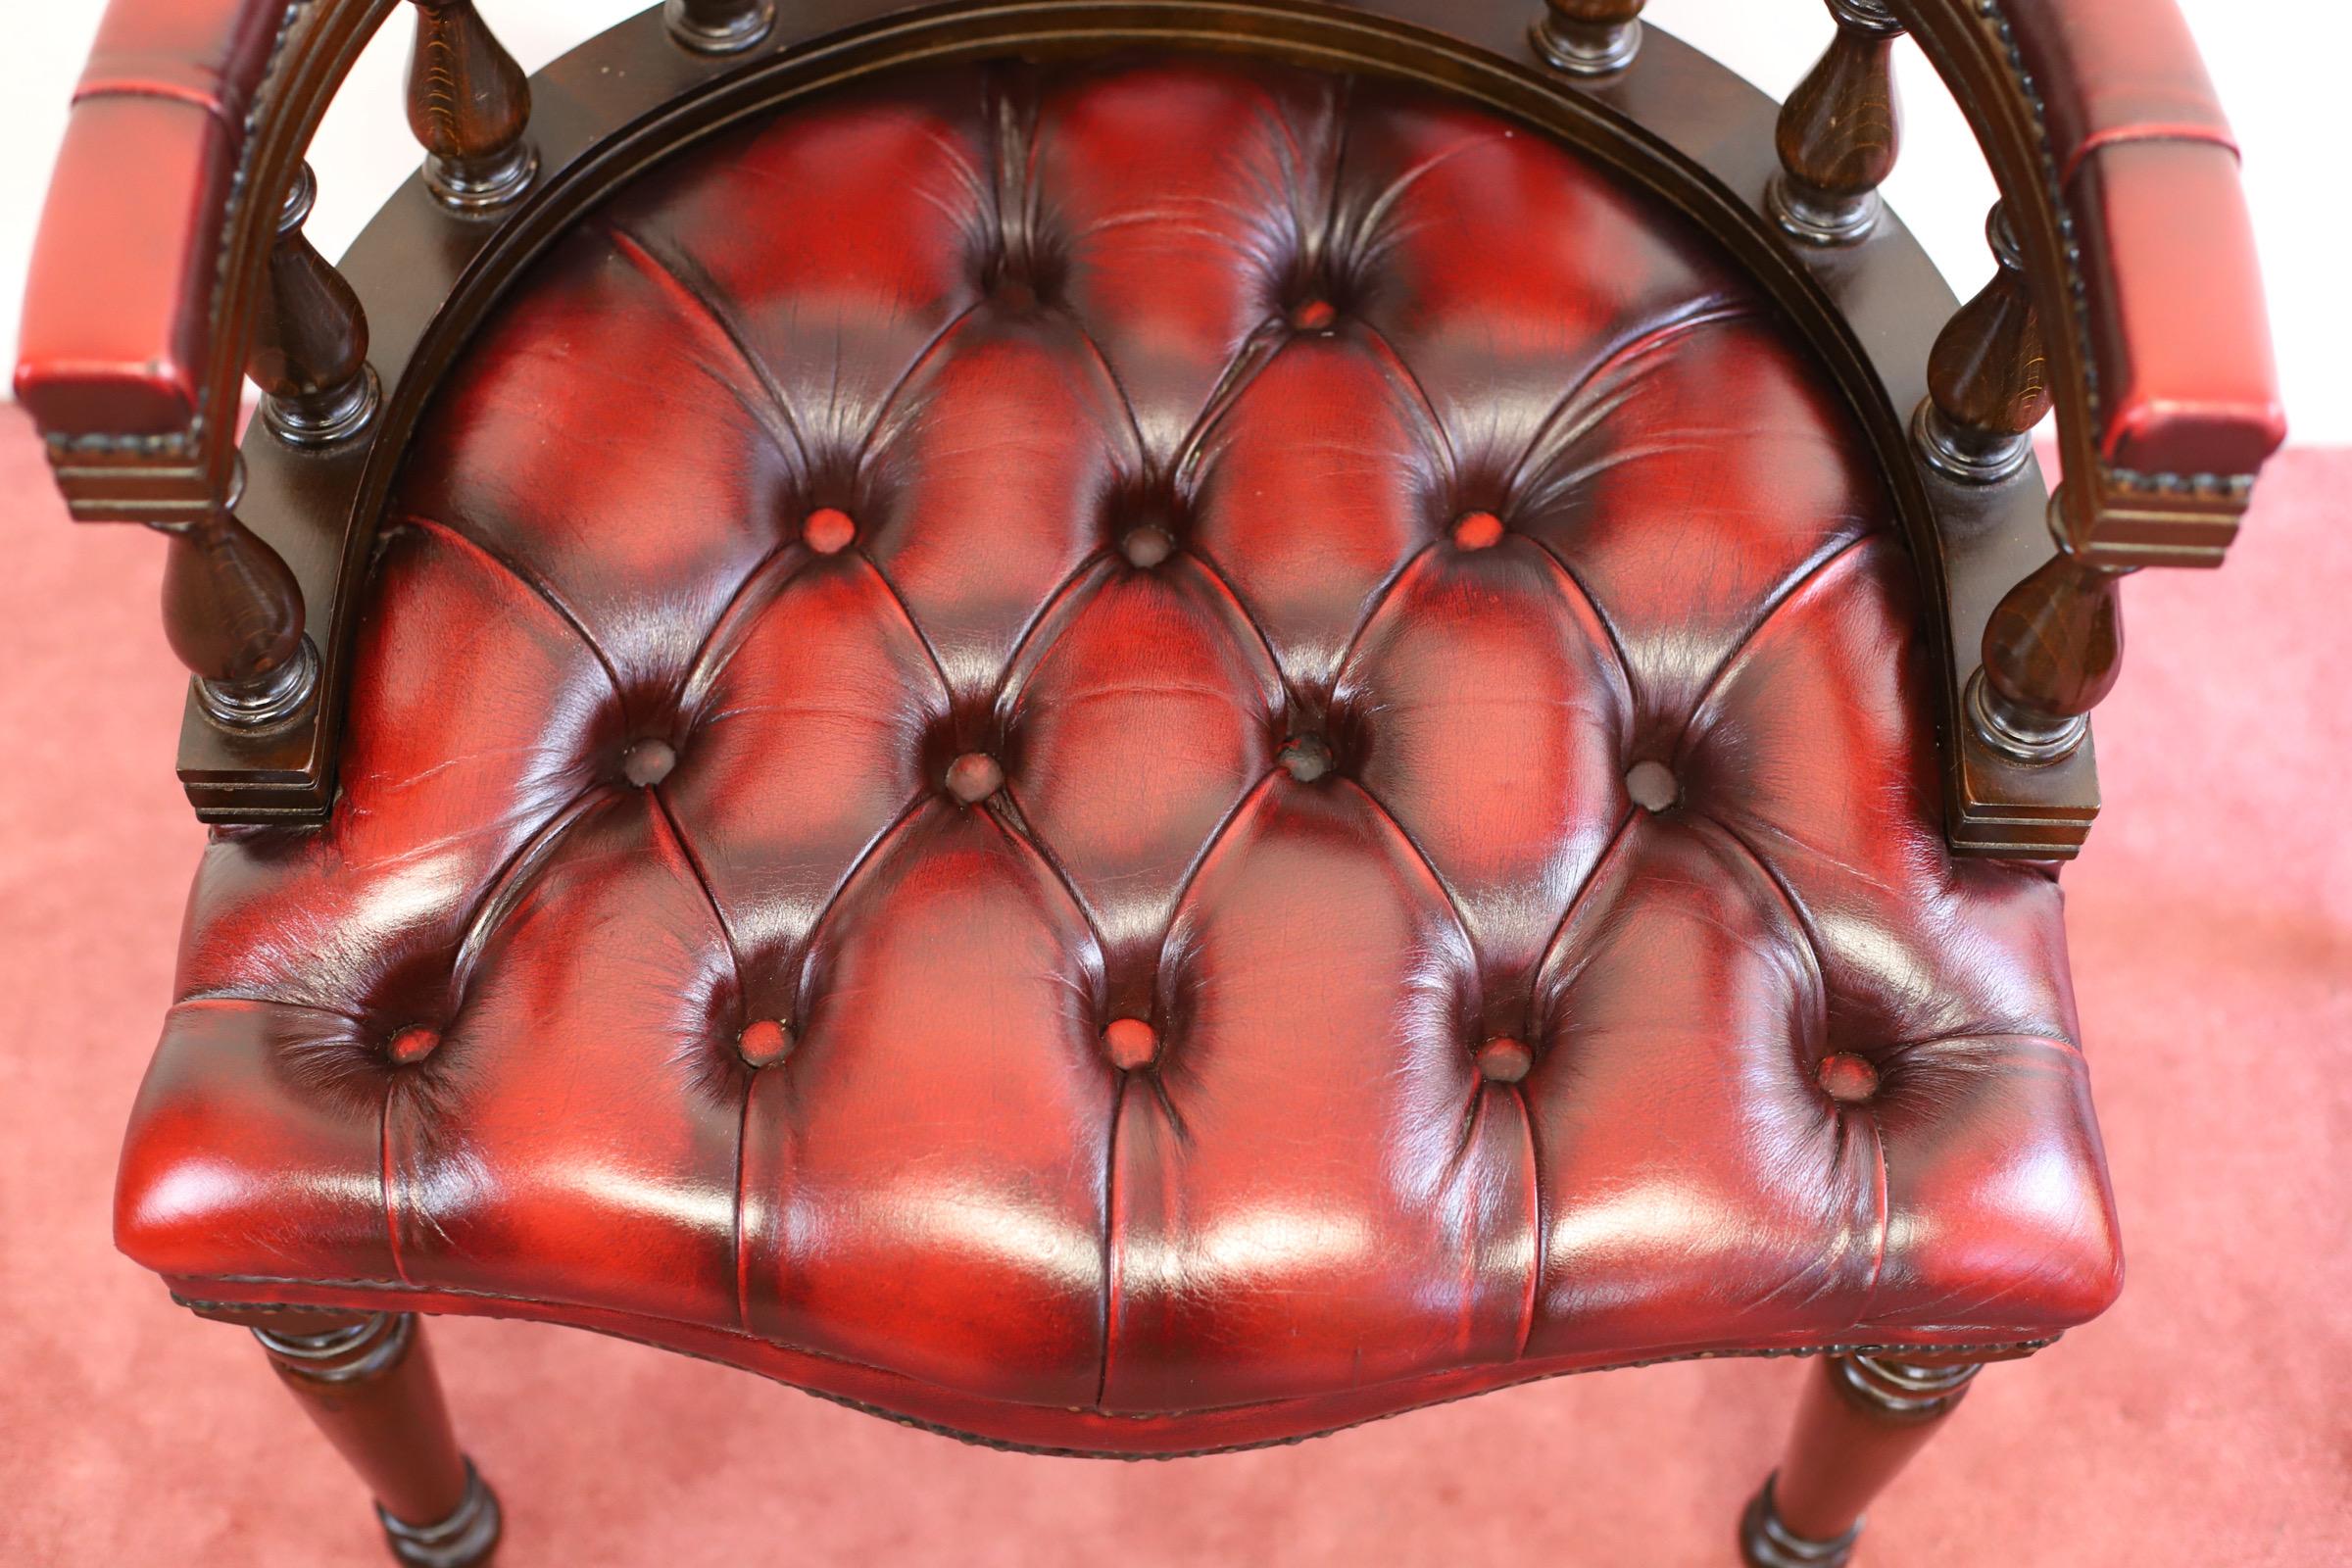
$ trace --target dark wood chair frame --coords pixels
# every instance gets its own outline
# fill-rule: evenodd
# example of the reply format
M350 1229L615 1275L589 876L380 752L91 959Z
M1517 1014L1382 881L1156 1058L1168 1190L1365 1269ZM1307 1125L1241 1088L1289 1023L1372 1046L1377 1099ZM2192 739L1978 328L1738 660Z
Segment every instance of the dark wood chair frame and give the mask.
M1826 0L1836 26L1826 55L1783 107L1639 17L1643 0L674 0L613 27L526 80L466 0L416 0L418 34L408 114L427 157L334 270L302 237L314 186L303 150L357 53L401 0L296 0L287 6L231 197L198 417L180 436L51 440L55 470L78 517L142 521L172 535L166 625L193 673L178 770L199 817L218 823L317 822L327 809L361 589L388 491L428 397L502 293L545 246L621 183L684 147L801 98L917 62L1154 49L1237 52L1409 80L1469 100L1565 141L1659 195L1712 233L1768 290L1830 369L1874 448L1919 573L1937 668L1950 842L1958 853L2054 860L2078 852L2098 805L2085 714L2113 683L2121 654L2116 580L2145 564L2216 564L2245 505L2251 477L2131 475L2103 465L2070 216L1997 0ZM287 1385L372 1489L393 1554L422 1568L481 1562L496 1545L498 1503L457 1446L415 1317L320 1307L184 1302L202 1315L253 1328ZM2037 1349L2024 1345L1936 1356L1824 1346L1784 1463L1753 1497L1740 1527L1746 1560L1774 1568L1844 1562L1869 1501L1956 1404L1981 1363ZM1889 49L1906 29L1922 44L1978 131L2002 196L1987 226L1997 265L1965 308L1876 192L1897 152ZM2030 430L2054 402L2070 482L2053 498L2032 454ZM233 412L248 374L265 390L262 416L239 451Z

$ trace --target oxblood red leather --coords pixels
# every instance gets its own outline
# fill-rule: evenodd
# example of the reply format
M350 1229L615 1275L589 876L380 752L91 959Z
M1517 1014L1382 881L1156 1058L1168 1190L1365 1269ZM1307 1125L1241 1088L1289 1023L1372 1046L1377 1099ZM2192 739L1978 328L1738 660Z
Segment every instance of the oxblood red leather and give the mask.
M17 394L47 435L163 436L183 432L201 413L204 362L215 334L225 214L251 128L251 111L288 7L284 0L111 0L77 89L31 259L16 382Z
M2098 450L2109 464L2151 474L2250 474L2285 436L2256 256L2228 128L2173 0L2000 0L2049 130L2081 247L2092 360L2100 384ZM202 413L204 364L215 342L221 224L249 131L249 109L289 8L283 0L112 0L59 159L30 268L16 392L51 438L174 436Z
M1851 416L1761 296L1693 228L1575 154L1474 110L1386 86L1224 62L955 70L800 107L655 172L556 247L448 380L407 465L362 628L338 804L324 831L218 831L191 898L179 990L123 1155L119 1240L193 1297L410 1304L572 1320L718 1355L914 1419L1030 1446L1138 1453L1268 1441L1544 1373L1677 1353L1837 1345L1990 1346L2050 1337L2110 1301L2119 1258L2049 874L1947 854L1913 570Z
M2286 437L2258 261L2240 182L2235 142L2192 38L2173 0L2003 0L2022 64L2033 79L2063 194L2075 221L2099 397L2098 448L2108 464L2148 474L2250 476Z

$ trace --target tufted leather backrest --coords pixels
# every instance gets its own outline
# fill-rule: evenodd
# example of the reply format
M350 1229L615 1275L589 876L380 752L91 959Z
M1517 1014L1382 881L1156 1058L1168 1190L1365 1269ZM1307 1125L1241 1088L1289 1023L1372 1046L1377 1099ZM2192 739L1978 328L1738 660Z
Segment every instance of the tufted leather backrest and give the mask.
M1649 1336L1739 1318L1758 1343L1874 1323L2044 1328L2096 1311L2115 1285L2107 1201L2088 1139L2050 879L1946 854L1910 565L1850 416L1763 299L1693 229L1561 148L1462 105L1298 71L1167 62L914 75L799 107L648 176L547 257L447 382L401 483L359 650L342 796L324 832L221 831L195 891L176 1030L221 1039L221 1007L264 1018L255 1070L318 1146L287 1158L383 1171L382 1194L308 1182L304 1233L335 1238L337 1276L536 1293L696 1317L1023 1399L1162 1408ZM161 1267L199 1274L222 1241L133 1214L124 1243ZM2021 1167L2039 1172L2032 1234L1952 1248ZM1608 1250L1672 1227L1630 1275Z

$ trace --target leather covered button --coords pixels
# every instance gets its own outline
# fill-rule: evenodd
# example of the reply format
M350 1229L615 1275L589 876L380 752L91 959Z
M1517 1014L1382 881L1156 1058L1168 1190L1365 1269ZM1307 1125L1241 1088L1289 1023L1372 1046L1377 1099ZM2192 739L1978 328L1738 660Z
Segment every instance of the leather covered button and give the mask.
M440 1037L437 1031L425 1026L411 1026L401 1030L392 1037L387 1048L388 1054L395 1062L405 1065L415 1064L432 1054L440 1045Z
M1475 1060L1481 1076L1492 1083L1516 1084L1525 1078L1533 1066L1534 1053L1525 1043L1507 1036L1494 1036L1482 1043L1476 1050Z
M1869 433L1731 252L1582 149L1446 95L1177 52L1000 74L979 62L878 71L665 159L562 235L481 321L416 419L350 652L339 807L320 824L239 827L207 843L163 1042L124 1152L117 1235L137 1261L182 1278L398 1279L462 1305L523 1298L571 1322L603 1317L994 1442L1133 1455L1282 1441L1450 1393L1685 1349L1822 1347L1907 1323L1922 1346L2039 1341L2096 1313L2114 1288L2116 1234L2072 1029L2057 886L2037 875L1959 874L1946 853L1919 594ZM1877 1199L1876 1151L1821 1147L1872 1121L1898 1181L1880 1257L1848 1245Z
M1834 1100L1841 1103L1859 1103L1877 1094L1880 1084L1879 1072L1868 1060L1850 1054L1833 1054L1823 1059L1818 1070L1818 1080L1823 1090Z
M967 805L978 803L997 792L1004 785L1004 774L1001 765L993 757L981 752L967 752L956 757L948 769L945 782L949 793L961 803Z
M849 547L855 540L857 531L855 522L847 513L837 508L825 507L810 512L804 525L804 540L811 550L821 555L833 555Z
M650 738L633 743L624 754L622 760L622 773L631 785L642 788L654 786L664 780L676 765L676 754L674 748L664 741Z
M1292 737L1284 742L1277 755L1277 761L1295 780L1304 783L1315 782L1333 769L1334 760L1330 745L1320 735L1306 734Z
M1174 541L1165 530L1155 525L1145 525L1131 530L1122 538L1121 549L1130 564L1140 568L1149 568L1162 564L1174 551Z
M1156 1030L1146 1020L1128 1017L1114 1020L1102 1031L1102 1044L1108 1058L1123 1071L1139 1071L1152 1064L1156 1057L1159 1042Z
M1457 548L1467 551L1483 550L1492 547L1500 541L1504 531L1501 520L1492 512L1480 510L1466 513L1456 519L1451 530L1451 537Z
M1665 811L1677 804L1681 794L1680 784L1672 771L1663 763L1649 759L1635 762L1625 775L1625 784L1629 795L1638 806L1653 813Z
M794 1034L779 1021L771 1019L759 1019L746 1026L738 1038L737 1049L744 1061L753 1067L764 1067L780 1060L789 1054L795 1043Z

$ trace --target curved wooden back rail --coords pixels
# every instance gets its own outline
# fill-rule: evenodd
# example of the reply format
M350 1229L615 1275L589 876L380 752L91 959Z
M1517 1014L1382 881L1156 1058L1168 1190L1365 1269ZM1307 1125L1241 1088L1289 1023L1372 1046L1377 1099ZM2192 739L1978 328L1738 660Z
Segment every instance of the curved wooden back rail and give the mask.
M1574 140L1670 196L1740 255L1817 343L1880 446L1948 657L1945 727L1952 843L1963 852L2055 858L2078 849L2097 803L2082 716L2114 681L2121 646L2116 578L2138 565L2218 564L2263 460L2283 438L2251 240L2228 129L2171 0L1827 0L1836 30L1822 61L1777 112L1675 39L1642 33L1642 0L977 0L960 6L867 0L670 0L526 81L468 0L417 0L409 111L425 162L347 259L348 282L301 237L312 187L303 150L354 57L399 0L113 0L79 91L35 254L17 383L77 518L143 521L173 534L165 609L173 646L195 673L180 771L202 817L230 821L316 818L328 803L350 612L390 476L430 388L506 279L612 184L690 140L803 92L916 58L1095 50L1134 44L1249 50L1440 83ZM1959 310L1877 194L1899 146L1888 54L1902 31L1915 35L1970 117L2003 196L1987 227L1997 265L1984 290ZM2069 477L2045 513L2028 432L2054 405ZM246 375L264 391L264 426L239 462L234 414Z

